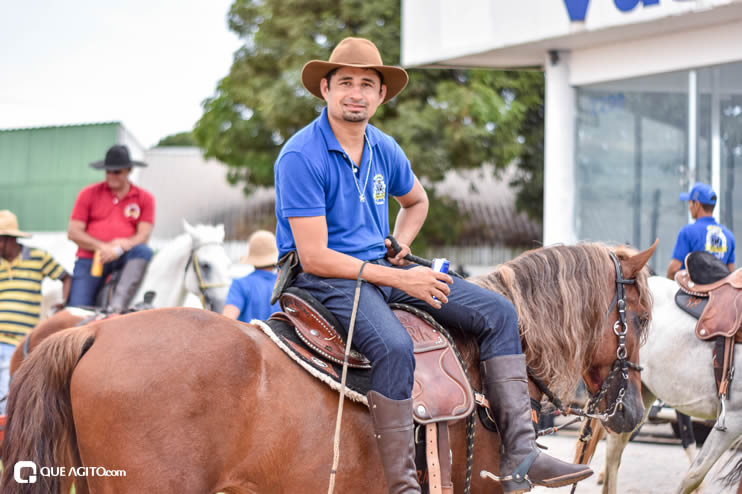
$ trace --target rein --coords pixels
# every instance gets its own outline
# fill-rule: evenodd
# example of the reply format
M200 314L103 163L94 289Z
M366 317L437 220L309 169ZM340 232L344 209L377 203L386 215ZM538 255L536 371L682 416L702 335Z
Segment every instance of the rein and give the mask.
M187 263L184 272L187 273L189 266L193 263L194 270L199 286L199 297L203 308L211 311L212 303L206 292L212 288L221 288L228 285L225 283L206 283L200 269L197 252L200 248L209 245L221 245L220 242L213 241L196 245L191 250L188 262Z
M338 408L334 438L333 443L333 464L331 469L328 490L328 494L333 494L334 490L336 476L339 463L340 451L340 437L342 421L342 417L349 356L351 348L362 284L362 273L368 261L364 261L358 273L352 311L344 356L341 378Z

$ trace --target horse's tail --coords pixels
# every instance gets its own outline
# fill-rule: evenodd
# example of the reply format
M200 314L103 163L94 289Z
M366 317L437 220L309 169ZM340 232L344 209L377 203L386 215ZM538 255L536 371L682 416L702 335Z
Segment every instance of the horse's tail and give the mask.
M4 494L36 493L40 494L61 493L64 486L69 489L69 482L66 476L52 475L42 475L41 467L65 467L65 472L69 472L71 467L81 466L71 405L70 384L72 374L80 359L93 344L97 331L96 326L85 326L64 331L45 340L29 356L12 379L7 407L7 420L1 455L4 469L0 483ZM16 463L27 461L26 468L19 467L16 475Z

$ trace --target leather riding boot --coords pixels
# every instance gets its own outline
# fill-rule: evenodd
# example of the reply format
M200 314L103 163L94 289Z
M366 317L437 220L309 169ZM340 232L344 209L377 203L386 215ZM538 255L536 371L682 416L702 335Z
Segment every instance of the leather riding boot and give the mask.
M392 400L374 391L370 391L367 396L374 427L374 434L381 457L389 494L419 494L421 490L417 480L417 473L415 461L414 429L412 407L412 399L400 400Z
M141 284L149 263L147 259L136 258L127 262L123 268L110 303L110 307L113 312L122 312L128 309Z
M592 475L592 470L585 465L564 462L541 452L537 446L532 422L525 356L520 354L494 357L481 362L481 376L484 392L492 408L501 440L500 477L508 479L501 482L505 493L516 491L529 491L534 484L549 487L558 487L575 483Z

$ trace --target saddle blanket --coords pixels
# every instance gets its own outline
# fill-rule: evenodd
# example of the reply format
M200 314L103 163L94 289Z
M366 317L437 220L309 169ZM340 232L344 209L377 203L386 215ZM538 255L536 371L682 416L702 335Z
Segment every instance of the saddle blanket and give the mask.
M297 334L293 326L279 319L270 319L266 321L254 320L250 323L257 326L280 348L293 360L313 376L326 384L339 393L341 386L342 365L322 358L313 353L302 341ZM365 394L371 389L371 369L353 369L349 368L347 374L345 395L353 401L362 403L369 406Z

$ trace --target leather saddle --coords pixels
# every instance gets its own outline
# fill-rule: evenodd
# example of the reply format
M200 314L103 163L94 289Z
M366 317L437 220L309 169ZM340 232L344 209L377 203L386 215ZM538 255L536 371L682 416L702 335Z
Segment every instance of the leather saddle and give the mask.
M736 342L742 342L742 333L738 332L742 324L742 268L730 273L726 265L710 253L701 251L689 253L686 259L687 269L676 273L675 278L680 288L675 298L678 306L698 319L696 334L699 339L706 340L719 336L728 337L735 337Z
M390 304L393 312L407 330L413 342L416 364L412 396L414 418L418 423L425 424L463 419L472 413L475 405L474 394L463 365L445 330L428 314L413 307L401 304ZM284 314L291 322L301 340L311 349L323 358L342 364L344 359L346 330L328 309L307 292L295 287L285 288L279 299ZM355 349L351 349L348 361L349 368L369 369L372 363Z
M722 431L726 430L725 421L726 408L725 403L729 396L734 375L734 356L736 344L742 342L742 334L739 330L742 325L742 268L730 273L728 267L713 255L704 251L690 252L685 259L686 270L676 272L675 279L680 287L675 298L677 304L684 310L698 319L695 332L697 337L702 340L713 340L715 344L713 354L713 364L718 396L720 400L720 411L715 428Z

